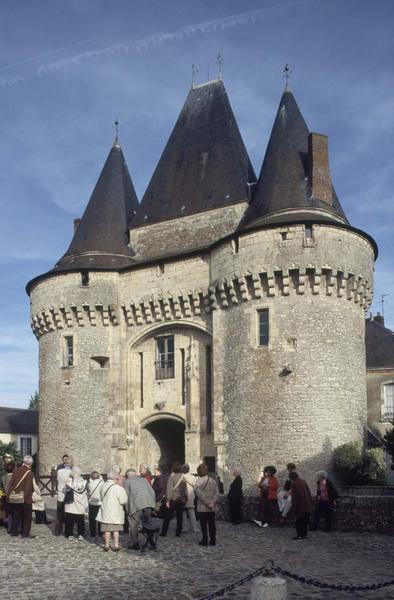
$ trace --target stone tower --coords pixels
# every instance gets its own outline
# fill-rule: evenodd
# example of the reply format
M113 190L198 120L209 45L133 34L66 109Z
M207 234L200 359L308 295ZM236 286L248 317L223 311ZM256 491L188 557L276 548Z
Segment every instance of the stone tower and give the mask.
M263 463L281 467L294 460L307 478L315 469L329 465L333 448L344 442L363 438L366 419L366 393L364 313L371 302L375 244L369 236L349 225L331 182L326 135L310 133L289 89L282 96L258 181L251 165L227 97L222 80L192 87L142 200L139 205L118 140L114 144L69 249L51 271L32 280L26 287L31 298L32 327L40 346L40 469L46 473L66 448L85 471L118 462L124 467L142 462L170 464L175 458L189 461L193 470L201 459L227 479L233 466L241 467L246 484L252 485Z

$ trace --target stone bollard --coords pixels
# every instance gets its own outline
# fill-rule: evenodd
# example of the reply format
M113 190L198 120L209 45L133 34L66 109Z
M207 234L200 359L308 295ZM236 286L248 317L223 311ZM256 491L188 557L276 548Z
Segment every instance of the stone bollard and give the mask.
M266 577L260 576L252 581L251 588L250 600L287 600L287 583L285 579L273 577Z

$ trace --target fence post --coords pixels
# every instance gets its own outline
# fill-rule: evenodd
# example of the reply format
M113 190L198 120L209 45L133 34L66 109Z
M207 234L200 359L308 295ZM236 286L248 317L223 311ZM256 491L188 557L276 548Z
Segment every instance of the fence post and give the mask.
M260 576L252 581L251 588L250 600L287 600L287 583L285 579L274 577L266 577Z

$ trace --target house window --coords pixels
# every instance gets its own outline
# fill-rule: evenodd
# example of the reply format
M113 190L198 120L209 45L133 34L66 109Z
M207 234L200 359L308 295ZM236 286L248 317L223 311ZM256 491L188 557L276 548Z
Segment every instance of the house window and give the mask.
M269 309L262 309L258 311L258 316L259 338L259 346L268 346L269 340Z
M156 338L156 360L155 364L156 368L156 379L169 379L174 378L174 336L164 336L162 337Z
M385 420L394 420L394 383L388 383L383 386L383 397L382 418Z
M65 336L64 339L64 366L69 367L70 367L74 365L74 351L73 336Z
M32 455L32 438L30 437L22 437L21 435L20 440L20 453L22 457L26 456L27 455Z

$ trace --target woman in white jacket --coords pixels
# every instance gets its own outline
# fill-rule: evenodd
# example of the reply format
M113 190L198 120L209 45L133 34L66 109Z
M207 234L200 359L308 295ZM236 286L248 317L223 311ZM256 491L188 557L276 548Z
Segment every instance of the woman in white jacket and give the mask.
M113 532L114 544L113 550L117 553L120 549L119 544L119 532L123 530L124 518L124 510L123 506L127 504L127 495L125 489L116 483L118 475L114 470L110 470L107 474L107 481L100 487L100 493L101 505L96 518L101 524L101 530L104 534L104 551L108 553L111 534Z
M64 512L65 522L65 535L70 541L74 539L73 532L75 523L77 526L77 539L81 541L84 539L85 527L84 518L88 508L87 487L87 483L81 475L81 469L77 467L73 467L69 477L66 481L65 488Z

